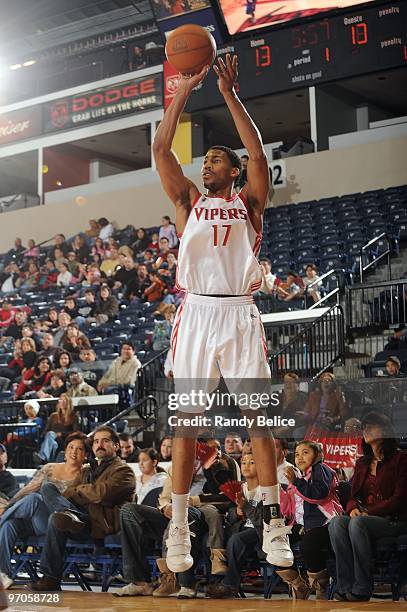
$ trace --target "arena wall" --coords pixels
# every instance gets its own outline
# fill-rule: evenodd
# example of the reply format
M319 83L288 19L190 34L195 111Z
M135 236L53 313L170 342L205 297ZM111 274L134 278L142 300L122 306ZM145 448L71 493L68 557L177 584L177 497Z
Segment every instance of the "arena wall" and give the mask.
M161 189L156 172L148 169L105 178L86 186L72 188L46 194L46 204L42 206L0 214L0 253L11 247L15 236L20 236L24 242L31 237L39 242L47 239L62 230L67 237L86 228L89 219L105 216L119 227L131 224L138 226L150 226L159 224L162 214L173 214L172 205ZM351 148L320 152L286 159L287 187L276 190L273 201L276 206L382 188L407 184L407 137L370 144L357 145ZM201 160L197 160L185 168L185 173L200 186L199 172Z

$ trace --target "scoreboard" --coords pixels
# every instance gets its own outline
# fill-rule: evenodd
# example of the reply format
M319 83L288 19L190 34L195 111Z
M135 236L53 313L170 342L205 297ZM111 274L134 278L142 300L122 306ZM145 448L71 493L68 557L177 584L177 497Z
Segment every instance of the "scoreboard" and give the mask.
M243 99L281 92L300 87L305 87L376 71L407 65L407 0L365 7L353 7L352 11L314 21L305 21L288 28L259 33L252 37L239 40L219 49L217 54L223 57L227 53L237 53L239 62L238 91ZM212 70L206 79L192 94L186 108L189 112L223 104L223 99L217 88L216 76Z

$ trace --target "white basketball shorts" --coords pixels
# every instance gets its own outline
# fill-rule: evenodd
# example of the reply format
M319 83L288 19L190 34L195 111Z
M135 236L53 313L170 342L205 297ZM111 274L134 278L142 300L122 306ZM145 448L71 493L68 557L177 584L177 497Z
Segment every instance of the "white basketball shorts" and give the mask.
M267 358L267 351L264 331L259 312L251 296L246 296L219 298L192 294L188 294L177 311L172 331L171 346L174 366L175 392L187 392L188 387L198 386L210 393L215 390L222 375L230 392L245 388L255 390L259 387L264 388L265 380L270 381L271 376Z

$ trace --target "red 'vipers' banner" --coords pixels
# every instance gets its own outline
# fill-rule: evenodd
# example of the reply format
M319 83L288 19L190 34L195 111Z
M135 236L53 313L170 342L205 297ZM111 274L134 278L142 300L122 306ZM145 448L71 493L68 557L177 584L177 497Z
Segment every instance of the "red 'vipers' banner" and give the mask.
M319 442L323 447L324 462L333 469L342 468L353 468L358 457L362 455L361 446L361 437L350 434L337 433L326 430L314 428L310 428L306 434L305 439Z

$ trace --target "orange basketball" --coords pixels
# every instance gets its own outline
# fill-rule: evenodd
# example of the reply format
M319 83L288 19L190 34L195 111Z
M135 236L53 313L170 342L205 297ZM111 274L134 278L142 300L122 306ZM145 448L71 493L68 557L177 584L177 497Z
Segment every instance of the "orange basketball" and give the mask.
M167 40L165 49L167 58L171 65L182 74L195 74L200 72L205 65L211 65L216 57L216 43L212 35L204 28L195 24L187 24L177 28L170 33Z

